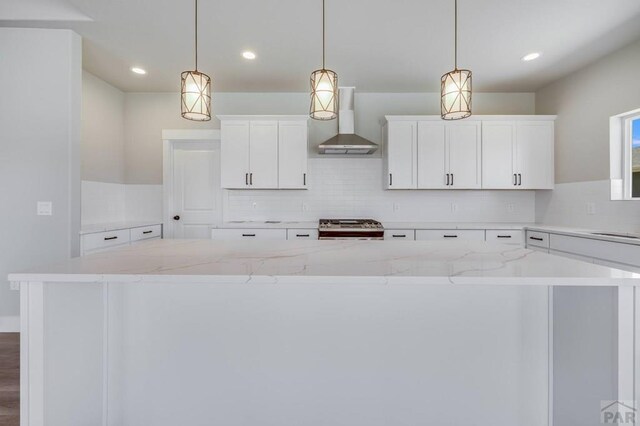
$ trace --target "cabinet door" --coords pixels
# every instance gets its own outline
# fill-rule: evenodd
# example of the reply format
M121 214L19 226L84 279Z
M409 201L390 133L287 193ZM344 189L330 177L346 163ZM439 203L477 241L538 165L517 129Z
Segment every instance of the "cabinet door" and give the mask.
M417 189L416 156L416 122L389 122L387 130L387 159L388 165L387 188L392 189Z
M418 176L418 189L447 189L447 178L448 168L446 164L446 128L444 123L438 122L418 122L417 160Z
M278 240L283 241L287 239L286 229L213 229L211 236L213 240L225 241L246 240Z
M440 240L445 241L485 241L485 230L446 230L416 230L416 241L436 241Z
M249 187L252 189L278 189L278 121L251 121L250 126L249 175Z
M279 159L278 163L279 175L278 181L280 189L307 189L307 166L308 150L307 141L308 129L306 121L281 121L279 124L279 144L278 151Z
M554 126L553 122L518 122L516 128L516 171L519 175L519 183L518 187L521 189L553 189L554 185Z
M236 189L241 188L248 188L249 158L249 121L226 121L221 123L221 184L222 188Z
M451 176L451 183L450 188L457 189L475 189L481 187L481 127L480 123L469 122L471 123L459 123L447 125L447 145L448 169Z
M515 189L517 183L514 168L515 126L515 122L484 122L482 125L482 188L487 189Z

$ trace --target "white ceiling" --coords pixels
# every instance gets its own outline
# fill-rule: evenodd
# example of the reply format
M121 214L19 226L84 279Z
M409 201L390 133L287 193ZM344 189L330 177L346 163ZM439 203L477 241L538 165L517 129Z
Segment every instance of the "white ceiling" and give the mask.
M474 71L474 91L532 91L640 37L640 0L460 0L460 41L459 66ZM179 72L193 68L193 0L1 0L0 25L74 29L84 37L84 65L86 69L125 91L179 91ZM353 85L363 92L418 92L439 90L439 77L453 67L453 0L327 0L327 67L338 72L341 85ZM321 67L321 0L200 0L200 70L212 76L215 91L276 92L307 91L310 72ZM532 51L544 52L538 61L523 63L519 58ZM251 62L241 58L242 50L254 50L259 58ZM133 64L149 70L145 77L133 75L129 69Z

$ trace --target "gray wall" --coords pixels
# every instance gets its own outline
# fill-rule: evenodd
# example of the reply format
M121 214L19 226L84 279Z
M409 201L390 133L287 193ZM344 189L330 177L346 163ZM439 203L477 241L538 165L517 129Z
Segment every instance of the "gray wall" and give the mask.
M215 119L207 123L191 122L180 118L180 102L178 93L126 93L125 98L125 179L128 184L160 184L162 180L162 152L161 133L163 129L208 128L219 128L219 122ZM381 142L381 127L380 120L386 115L419 114L439 114L439 93L356 93L356 129L359 134L376 142ZM308 114L309 97L308 93L213 93L213 114L227 114ZM535 110L535 96L531 93L479 93L474 95L474 114L533 114ZM317 144L337 133L336 122L312 122L310 133L311 144Z
M85 71L83 75L82 88L82 127L81 172L82 180L115 183L125 183L124 150L124 106L125 96L123 92L105 82L99 78Z
M0 214L0 318L19 315L19 297L17 292L10 291L6 277L9 272L16 272L36 265L63 260L77 252L80 212L80 175L79 170L81 87L81 41L79 36L69 30L56 30L0 28L0 50L3 54L0 74L0 128L3 132L0 147L0 197L3 207ZM36 216L36 201L53 201L53 216Z
M640 108L640 40L582 69L567 76L536 92L536 114L559 114L556 124L556 183L602 180L609 178L609 118L614 115Z

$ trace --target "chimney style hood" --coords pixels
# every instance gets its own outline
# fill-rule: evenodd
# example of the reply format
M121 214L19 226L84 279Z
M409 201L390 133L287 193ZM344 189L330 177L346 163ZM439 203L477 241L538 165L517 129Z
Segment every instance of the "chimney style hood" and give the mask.
M356 134L355 133L354 99L355 87L339 87L339 103L338 126L339 131L338 135L330 139L319 145L319 153L328 155L335 154L372 154L378 149L378 145Z

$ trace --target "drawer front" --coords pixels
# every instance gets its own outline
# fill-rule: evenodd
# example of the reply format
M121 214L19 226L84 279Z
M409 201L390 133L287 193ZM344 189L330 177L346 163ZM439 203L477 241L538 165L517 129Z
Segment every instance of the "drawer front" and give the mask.
M154 226L134 228L130 229L131 235L130 233L130 238L132 242L148 239L154 238L161 237L162 228L161 225L154 225Z
M547 233L531 231L527 231L526 236L526 246L538 247L547 249L550 247L549 242L549 234Z
M217 240L281 240L283 241L287 239L287 233L286 229L212 229L212 239Z
M384 231L384 240L396 240L400 241L404 240L409 241L413 241L416 239L415 234L415 230L396 230L388 229Z
M583 256L615 263L624 264L637 267L640 267L640 246L636 245L570 236L551 234L550 239L550 245L551 249Z
M82 235L82 248L83 252L93 251L94 250L117 246L130 243L130 233L128 229L114 231L89 234Z
M486 242L499 243L506 244L519 245L523 244L523 232L520 230L486 230Z
M287 240L318 240L318 229L287 229Z
M485 230L416 230L416 240L422 241L450 240L454 241L458 240L463 241L485 241Z

